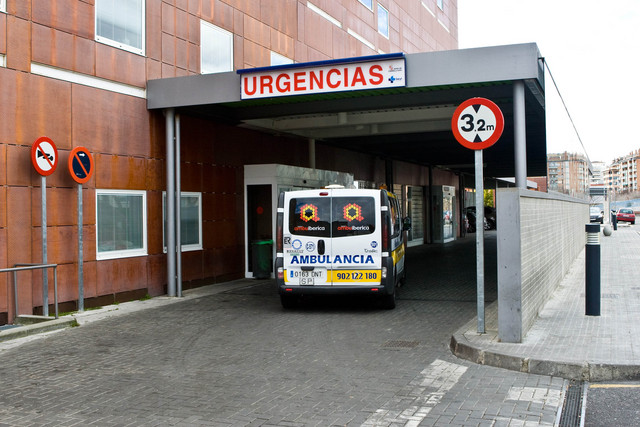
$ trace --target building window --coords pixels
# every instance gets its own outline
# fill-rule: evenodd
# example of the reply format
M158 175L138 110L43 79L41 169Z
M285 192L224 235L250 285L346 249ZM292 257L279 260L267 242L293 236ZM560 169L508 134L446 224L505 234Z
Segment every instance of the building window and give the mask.
M145 12L145 0L96 0L95 7L95 18L96 40L103 43L139 54L144 54Z
M203 74L233 71L233 34L223 29L201 20L201 39L200 43L201 63L201 73Z
M378 25L378 32L387 38L389 38L389 12L384 8L379 3L377 7Z
M437 5L440 10L444 10L444 6L443 4L444 0L437 0Z
M117 190L96 190L96 216L97 260L147 255L146 203L146 191Z
M180 237L182 245L182 251L202 250L202 226L201 193L191 192L181 192L180 229ZM163 245L165 253L167 249L165 237L166 223L166 192L163 192Z
M6 0L0 0L0 12L6 12Z
M361 3L371 10L373 10L373 0L359 0L360 4Z
M270 59L270 65L273 66L291 64L295 63L294 62L293 60L289 58L272 51L271 50Z

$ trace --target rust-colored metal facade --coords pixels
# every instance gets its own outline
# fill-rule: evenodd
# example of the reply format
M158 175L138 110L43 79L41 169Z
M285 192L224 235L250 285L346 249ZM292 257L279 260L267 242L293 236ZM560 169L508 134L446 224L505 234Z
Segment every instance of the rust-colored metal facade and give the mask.
M6 0L5 11L0 12L0 116L0 268L41 261L41 221L40 178L30 162L31 145L40 135L52 138L59 151L58 169L47 178L47 218L48 262L58 264L59 299L62 310L77 308L77 188L67 169L68 156L73 147L84 146L94 154L95 174L83 187L84 283L85 308L166 292L166 261L162 240L162 193L166 186L164 116L148 110L144 98L34 73L34 66L40 65L145 90L147 80L200 74L200 21L205 20L234 34L234 69L269 66L271 51L300 62L397 52L413 53L457 48L457 0L445 0L442 11L433 0L373 0L371 10L358 0L145 0L144 54L133 53L95 41L95 0ZM182 191L202 192L202 250L183 253L184 288L244 277L243 164L274 163L309 166L308 143L302 140L273 136L189 116L182 118ZM96 261L96 189L145 190L147 197L147 256ZM317 168L347 171L364 181L385 182L384 161L373 156L317 145ZM42 273L24 272L20 273L19 312L42 311ZM12 280L9 274L0 274L0 324L11 322L14 316ZM406 165L397 168L396 182L409 185L427 185L428 175L424 167ZM389 11L389 38L377 33L377 6ZM457 177L439 177L442 184L455 184ZM340 21L340 27L321 13ZM353 33L370 42L368 46Z

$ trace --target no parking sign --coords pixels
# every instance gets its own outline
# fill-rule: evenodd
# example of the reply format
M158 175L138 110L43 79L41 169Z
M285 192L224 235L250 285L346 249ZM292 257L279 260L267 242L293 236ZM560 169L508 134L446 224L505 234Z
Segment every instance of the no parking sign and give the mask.
M77 183L82 184L89 180L93 172L93 167L94 165L92 156L86 148L82 147L75 147L72 151L69 157L68 166L71 176Z

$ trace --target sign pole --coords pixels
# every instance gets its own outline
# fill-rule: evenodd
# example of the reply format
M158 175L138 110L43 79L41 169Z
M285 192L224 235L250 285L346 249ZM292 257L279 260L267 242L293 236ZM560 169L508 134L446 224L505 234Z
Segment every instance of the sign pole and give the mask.
M495 144L500 137L504 129L504 117L501 110L494 102L484 98L477 97L466 100L456 108L451 121L453 135L458 142L465 147L475 151L475 189L476 193L475 202L476 226L476 264L477 286L477 330L479 334L485 334L485 312L484 237L484 192L483 161L483 150Z
M78 192L77 190L78 212L78 312L84 312L84 297L83 274L83 207L82 184L77 184Z
M42 238L42 263L46 265L48 263L47 254L47 220L46 197L46 176L41 176L41 216ZM48 316L48 274L46 269L44 269L42 275L43 273L43 316Z
M68 162L68 166L72 179L78 183L77 188L78 222L78 311L84 312L84 289L83 266L83 207L82 184L88 181L92 175L94 168L93 158L90 152L84 147L75 147L70 154Z
M475 150L475 178L476 200L475 204L476 214L476 260L477 282L477 332L481 334L485 333L485 314L484 263L484 197L483 174L483 150Z

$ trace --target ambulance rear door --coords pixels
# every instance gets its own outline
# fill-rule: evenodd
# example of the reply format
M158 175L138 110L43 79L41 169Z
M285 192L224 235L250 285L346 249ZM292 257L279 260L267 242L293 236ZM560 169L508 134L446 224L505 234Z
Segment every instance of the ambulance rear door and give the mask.
M331 216L332 208L331 203L330 190L323 190L286 191L284 203L283 257L284 277L285 284L292 286L331 286Z
M331 250L332 261L331 278L333 285L343 287L352 286L380 286L382 265L381 256L382 245L381 238L381 227L380 190L337 189L332 191L332 227Z

